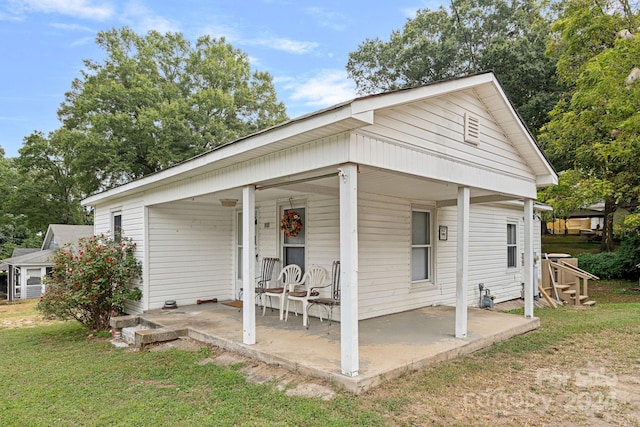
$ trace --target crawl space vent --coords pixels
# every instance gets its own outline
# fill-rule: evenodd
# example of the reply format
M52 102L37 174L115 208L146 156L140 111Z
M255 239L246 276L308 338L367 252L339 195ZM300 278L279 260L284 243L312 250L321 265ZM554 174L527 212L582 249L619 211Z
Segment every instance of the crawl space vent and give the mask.
M470 115L469 113L465 113L464 118L464 141L468 143L476 145L480 143L480 139L479 118L475 116Z

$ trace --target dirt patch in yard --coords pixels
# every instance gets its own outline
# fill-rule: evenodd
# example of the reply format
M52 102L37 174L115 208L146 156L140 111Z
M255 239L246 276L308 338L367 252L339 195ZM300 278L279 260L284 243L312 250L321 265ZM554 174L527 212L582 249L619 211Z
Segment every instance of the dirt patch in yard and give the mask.
M33 299L24 301L6 302L0 303L0 329L6 329L27 328L48 325L56 323L59 323L59 321L44 318L39 312L35 311L35 306L37 305L38 299Z
M385 384L365 394L363 398L367 406L387 413L391 423L398 426L433 425L509 426L514 425L545 426L552 425L575 426L640 426L640 333L630 339L629 335L604 332L577 336L548 351L529 351L518 354L499 352L499 358L492 357L490 352L476 354L454 361L437 365L424 372L409 375L399 380Z
M235 353L223 350L216 347L211 347L190 338L181 338L177 340L155 344L146 347L146 351L164 351L174 348L187 351L201 351L206 347L209 355L200 360L197 364L204 365L211 363L221 366L237 368L240 372L244 374L248 381L255 384L272 383L279 390L283 391L288 395L310 397L318 397L324 400L329 400L334 397L335 391L321 380L303 376L279 366L266 364Z

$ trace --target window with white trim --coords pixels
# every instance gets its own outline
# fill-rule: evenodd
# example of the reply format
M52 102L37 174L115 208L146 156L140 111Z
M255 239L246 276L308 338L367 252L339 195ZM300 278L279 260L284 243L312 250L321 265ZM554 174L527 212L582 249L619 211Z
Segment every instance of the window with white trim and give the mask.
M411 226L412 230L411 253L411 261L412 281L416 282L420 281L431 280L431 263L432 257L431 234L431 213L428 211L416 210L412 210L412 221Z
M117 242L121 242L123 232L122 227L122 216L121 211L112 212L112 230L111 228L113 238Z
M517 225L514 223L507 223L507 268L517 268Z
M295 264L301 267L302 272L305 273L306 263L306 230L307 226L306 221L306 207L297 207L290 209L285 208L280 212L284 214L290 211L296 211L301 217L302 228L299 233L299 234L293 237L289 237L282 233L282 238L281 242L282 246L282 258L284 262L283 265Z

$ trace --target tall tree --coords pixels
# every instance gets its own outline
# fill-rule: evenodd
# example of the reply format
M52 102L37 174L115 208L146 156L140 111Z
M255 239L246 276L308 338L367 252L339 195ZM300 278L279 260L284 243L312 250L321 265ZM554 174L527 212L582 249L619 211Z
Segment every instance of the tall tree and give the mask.
M556 106L551 113L551 120L544 128L540 138L548 154L565 169L574 170L572 176L578 175L581 187L590 189L584 196L586 202L598 199L605 201L605 219L601 250L613 251L613 215L618 206L637 203L640 198L640 178L636 169L640 161L640 115L637 110L640 103L640 38L628 30L637 28L637 12L617 1L574 0L566 4L562 16L554 26L558 37L550 44L550 52L558 54L558 74L565 81L574 81L572 89Z
M550 25L549 18L544 15L542 5L536 0L453 0L448 8L442 6L436 10L423 9L417 12L416 17L407 21L402 31L394 31L387 42L377 39L368 39L360 45L357 51L351 53L347 66L348 75L356 82L358 90L362 94L415 86L439 80L491 69L496 73L507 93L533 134L546 122L548 112L558 100L560 88L554 74L555 64L553 58L545 56L546 40Z
M24 180L18 170L15 159L4 157L4 150L0 147L0 260L11 256L14 248L19 247L39 247L41 243L41 237L38 236L37 231L30 228L28 218L24 213L21 213L17 200L22 194L21 190ZM38 200L31 200L34 205L38 205Z
M161 34L152 30L145 36L141 36L126 28L98 33L97 43L107 54L103 62L87 60L81 78L75 79L58 113L65 128L86 135L75 148L78 163L94 169L101 185L93 190L112 187L160 170L232 140L286 120L285 106L277 100L271 76L264 72L252 72L247 55L234 48L224 40L203 36L193 45L178 33Z
M14 210L27 216L29 229L44 233L50 223L75 224L87 224L89 220L87 213L79 204L88 189L95 187L96 181L93 171L78 167L76 147L86 138L83 134L61 128L46 137L37 131L25 138L17 163L18 169L21 179L14 201Z

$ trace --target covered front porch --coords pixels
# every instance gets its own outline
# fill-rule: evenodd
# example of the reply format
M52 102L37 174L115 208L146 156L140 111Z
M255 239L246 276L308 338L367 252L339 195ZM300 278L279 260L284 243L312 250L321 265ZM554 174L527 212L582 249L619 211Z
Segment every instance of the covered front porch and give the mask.
M288 323L278 320L278 312L267 310L267 315L256 317L256 332L262 339L252 345L243 344L242 331L242 309L218 303L183 306L173 310L151 310L139 316L137 322L157 328L149 332L162 336L163 331L178 331L179 335L188 337L271 364L279 365L304 375L322 378L339 385L352 392L359 393L383 382L442 361L449 360L478 350L520 334L539 328L539 319L480 309L470 308L468 312L468 333L465 339L455 338L455 308L446 306L429 307L358 321L360 368L359 375L351 377L342 374L340 328L340 323L321 322L316 318L312 319L309 329L303 328L301 317L290 317Z

